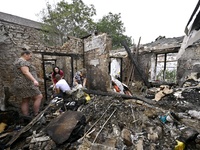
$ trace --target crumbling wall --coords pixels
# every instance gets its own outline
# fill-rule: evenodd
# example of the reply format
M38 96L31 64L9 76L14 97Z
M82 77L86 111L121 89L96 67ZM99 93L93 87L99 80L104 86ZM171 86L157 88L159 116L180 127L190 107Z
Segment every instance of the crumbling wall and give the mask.
M193 72L199 72L200 74L200 60L199 62L200 54L200 45L196 45L196 46L189 47L186 49L184 54L178 59L177 76L178 85L180 85L181 86L185 80L187 76L191 74Z
M138 59L137 60L139 65L138 67L140 68L147 78L148 79L150 79L150 73L151 63L151 59L153 54L148 53L144 54L138 55ZM138 72L136 68L134 72L135 73L134 76L136 81L142 81L141 76Z
M0 22L0 33L4 32L5 33L1 36L0 49L0 65L1 71L0 69L1 79L2 80L1 85L2 89L0 91L2 96L5 93L4 88L8 88L10 93L11 101L16 102L16 98L12 95L12 85L14 77L13 67L13 63L16 59L20 57L20 53L22 52L22 48L30 46L30 50L34 50L37 47L41 47L41 45L39 41L39 31L33 28L28 27L1 21ZM36 67L38 69L37 71L40 82L42 82L43 77L41 61L41 56L39 55L34 55L34 59L33 63ZM5 97L1 97L1 102L5 101ZM38 39L37 39L34 37L38 37Z
M84 52L85 64L85 68L87 68L88 76L88 88L95 90L107 91L110 89L110 85L109 66L110 60L109 55L109 51L111 48L111 41L108 37L107 34L102 34L100 35L94 35L84 41Z
M40 84L40 88L44 96L44 101L46 100L45 89L46 80L46 76L45 67L47 66L48 73L50 72L50 68L51 64L44 64L50 60L56 60L52 61L52 65L56 65L63 69L65 75L65 79L71 84L74 73L84 67L87 69L88 84L87 87L96 90L108 91L110 88L109 63L110 63L109 52L112 46L110 38L105 34L95 36L91 36L85 40L73 37L68 37L67 41L61 46L47 46L43 40L43 30L40 23L15 16L2 13L0 13L0 65L1 69L0 72L1 76L0 89L0 95L2 95L0 98L1 110L4 109L4 104L6 104L9 99L9 104L13 104L16 103L18 105L21 100L17 99L13 94L12 84L14 81L13 62L18 58L19 58L23 48L27 48L33 52L33 59L32 64L37 68L37 72L39 79Z
M69 36L71 37L68 37L68 41L61 47L61 51L65 51L69 54L77 54L79 55L74 55L73 60L73 66L74 72L76 72L80 70L80 69L84 67L84 63L83 54L84 44L82 39L73 37ZM71 72L71 70L64 70L64 72ZM69 75L70 74L66 75L69 76Z
M128 85L128 86L131 90L135 90L134 88L141 88L143 85L143 81L141 76L142 75L138 73L138 69L140 69L140 73L142 71L149 80L151 79L151 59L154 58L155 60L155 55L152 53L141 53L136 56L135 51L133 50L131 50L131 55L136 62L137 62L138 66L134 66L136 65L131 61L130 57L126 51L124 48L121 49L110 51L110 57L119 58L121 58L122 62L121 69L121 74L120 78L122 82ZM129 48L132 49L134 48ZM139 89L135 89L137 90Z
M51 47L44 44L41 24L34 21L29 20L22 18L10 15L0 13L0 66L1 70L0 71L1 77L0 88L0 93L1 97L0 98L1 110L5 109L3 105L8 103L4 100L9 100L9 103L12 104L16 103L17 105L20 101L12 93L12 85L14 81L13 62L18 58L19 58L23 48L27 48L34 53L32 64L37 68L37 72L39 79L40 84L40 88L45 98L44 76L43 59L58 59L57 63L62 68L66 68L66 66L70 66L70 69L66 69L65 72L68 74L65 76L69 76L69 71L71 74L71 60L66 60L67 58L66 56L73 58L73 69L76 71L77 66L83 66L83 59L81 55L83 51L83 43L81 39L77 39L69 38L67 42L61 47L55 46ZM56 54L62 53L62 57L57 55ZM10 94L5 96L5 93ZM7 88L8 92L4 90ZM79 58L75 55L78 54ZM73 77L70 75L71 79Z
M5 100L4 87L3 82L1 77L0 79L0 91L1 95L0 100L0 110L5 110L5 106L4 101Z

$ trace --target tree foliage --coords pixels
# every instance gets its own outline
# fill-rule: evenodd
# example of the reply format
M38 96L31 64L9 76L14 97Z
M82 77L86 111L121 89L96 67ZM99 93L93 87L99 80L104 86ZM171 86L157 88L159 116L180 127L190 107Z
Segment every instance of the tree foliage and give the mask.
M176 70L165 70L165 73L164 70L160 70L160 71L157 75L157 79L162 81L164 77L164 81L171 82L176 82L176 72L177 74Z
M93 30L94 30L95 23L93 22L92 18L95 14L96 16L96 11L93 5L88 6L83 3L82 0L72 0L72 3L65 2L64 0L59 1L55 7L54 7L47 3L47 10L43 10L42 13L42 19L45 25L44 28L48 31L52 33L57 33L60 37L62 41L62 43L65 42L67 36L72 36L79 37L84 36L89 33L87 32Z
M100 32L106 33L112 38L113 48L114 49L121 47L121 41L126 40L126 41L130 47L131 43L131 37L124 35L125 29L123 22L121 20L121 14L112 14L110 11L109 14L105 16L97 22L97 31Z
M57 43L63 44L67 40L67 36L71 36L78 37L80 38L88 35L92 33L96 30L99 32L106 33L112 38L113 48L114 49L121 47L121 44L120 44L122 40L126 40L130 47L131 43L131 37L124 35L125 29L123 22L121 20L121 14L112 14L111 12L106 16L105 16L97 22L95 23L92 18L96 15L96 11L93 5L88 6L84 4L82 0L70 0L73 2L69 3L64 0L59 1L54 7L48 3L47 2L47 7L46 11L45 9L41 12L42 18L42 20L44 24L44 30L49 32L47 33L49 34L44 34L45 41L47 41L53 45ZM59 38L55 38L59 36L60 42L56 41Z

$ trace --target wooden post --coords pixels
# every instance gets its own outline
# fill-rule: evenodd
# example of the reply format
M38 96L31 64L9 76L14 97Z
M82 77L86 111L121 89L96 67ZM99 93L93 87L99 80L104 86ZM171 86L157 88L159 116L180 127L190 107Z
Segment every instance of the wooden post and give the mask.
M141 70L140 69L139 65L136 60L135 61L132 55L131 56L131 51L127 45L125 41L122 41L121 43L125 48L131 60L134 65L140 76L144 82L144 83L148 88L151 87L150 83L148 82L148 78L146 77L144 72Z
M133 77L134 71L133 73L134 69L134 67L135 66L131 65L131 69L130 69L126 83L126 85L129 85L130 78L132 82L133 79ZM138 58L139 44L140 45L141 38L140 36L138 43L138 44L135 50L136 52L136 56L135 54L136 57L137 62L138 61L137 57ZM134 52L134 49L133 50Z

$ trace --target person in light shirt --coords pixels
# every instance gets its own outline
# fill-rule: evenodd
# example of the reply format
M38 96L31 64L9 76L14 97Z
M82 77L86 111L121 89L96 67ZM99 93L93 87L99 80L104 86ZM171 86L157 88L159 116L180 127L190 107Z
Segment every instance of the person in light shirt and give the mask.
M55 95L54 97L58 96L56 97L63 97L66 93L66 92L71 90L70 86L69 85L66 81L66 80L62 78L60 74L56 74L55 79L56 77L57 83L55 85Z

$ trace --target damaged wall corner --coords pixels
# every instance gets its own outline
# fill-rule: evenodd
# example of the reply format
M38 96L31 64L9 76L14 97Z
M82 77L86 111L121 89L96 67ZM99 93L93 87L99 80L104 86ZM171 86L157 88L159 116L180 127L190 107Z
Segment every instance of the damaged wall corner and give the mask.
M188 75L194 72L200 72L200 59L199 61L200 55L200 44L194 46L194 45L187 48L183 54L178 60L177 76L177 80L179 85L182 85Z
M4 103L5 99L4 88L3 89L4 86L2 80L2 78L0 78L0 91L1 95L0 100L0 110L3 111L5 110L5 104Z
M90 37L84 40L84 48L85 64L85 68L87 68L88 74L88 88L91 89L96 90L107 91L110 89L110 85L109 66L110 60L109 55L109 51L111 48L112 47L110 37L109 39L106 33L99 35L93 35Z
M34 21L0 12L0 30L5 32L1 32L0 35L3 34L9 35L9 38L6 38L3 42L0 42L0 68L1 68L0 72L1 76L0 87L0 95L3 95L0 99L0 103L3 108L4 103L5 95L4 87L8 87L12 91L12 85L14 81L13 63L15 59L19 58L22 51L24 45L28 46L34 55L32 62L37 69L37 74L39 79L40 89L44 96L44 102L49 99L45 99L46 94L45 87L49 85L46 84L46 73L52 73L53 65L57 65L65 71L65 77L70 83L69 76L72 81L73 76L71 70L76 71L77 66L83 66L83 43L82 39L75 39L71 37L65 45L61 45L53 46L48 45L41 36L43 32L43 29L40 23ZM13 104L16 102L17 106L21 102L18 98L14 96L9 96L9 102ZM46 70L47 63L52 63L48 70ZM48 84L52 84L51 79Z

